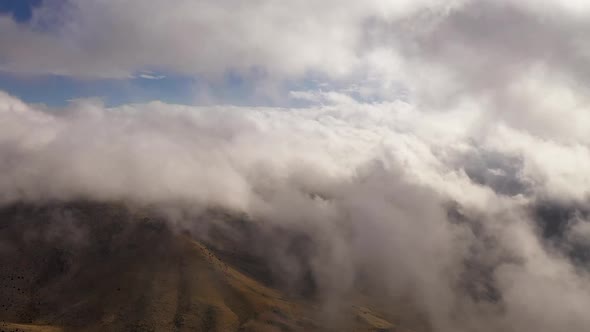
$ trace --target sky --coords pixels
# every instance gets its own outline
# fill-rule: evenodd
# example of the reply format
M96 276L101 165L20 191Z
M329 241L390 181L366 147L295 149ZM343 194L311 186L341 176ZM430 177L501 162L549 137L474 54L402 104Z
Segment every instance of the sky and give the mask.
M590 65L590 4L586 1L522 0L300 0L296 1L176 0L2 1L0 28L0 203L80 200L119 201L163 208L177 227L193 228L197 215L212 206L242 213L268 228L303 233L316 245L304 269L280 246L265 255L291 278L306 277L297 272L310 269L326 308L339 302L362 283L385 303L398 304L401 298L424 317L433 331L586 331L590 323L586 310L590 304L590 205Z
M40 0L24 0L20 1L16 0L5 0L0 5L0 13L12 16L13 19L17 22L25 22L31 19L34 8L40 5L42 1Z

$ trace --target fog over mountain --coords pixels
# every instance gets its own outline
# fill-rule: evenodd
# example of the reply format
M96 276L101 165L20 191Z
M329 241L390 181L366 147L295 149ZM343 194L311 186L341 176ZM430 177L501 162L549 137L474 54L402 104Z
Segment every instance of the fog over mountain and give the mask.
M423 319L424 329L434 331L588 331L590 321L585 309L590 306L590 118L588 85L590 6L582 1L311 1L176 1L46 1L35 10L31 22L24 24L0 16L0 70L18 75L51 74L86 79L123 79L147 68L160 68L169 73L198 75L214 82L231 70L251 79L259 96L273 97L274 105L236 106L214 98L195 106L156 101L108 106L98 98L71 99L66 107L52 107L0 92L0 203L3 207L84 202L123 204L154 212L176 231L189 230L207 242L213 228L231 238L238 237L222 218L211 217L211 210L256 225L256 242L240 242L269 265L272 276L287 288L311 279L320 309L338 316L338 308L359 291L386 308L407 307ZM311 79L322 84L288 90L284 82ZM54 221L55 234L79 234L73 225ZM288 247L285 233L303 240L300 249Z

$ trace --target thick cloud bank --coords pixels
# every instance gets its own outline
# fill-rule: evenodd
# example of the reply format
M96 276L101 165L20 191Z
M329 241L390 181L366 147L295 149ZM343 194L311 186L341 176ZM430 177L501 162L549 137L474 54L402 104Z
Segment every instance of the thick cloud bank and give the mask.
M590 323L585 311L590 302L590 279L585 261L575 251L588 249L588 221L585 213L587 168L575 166L589 162L587 146L553 142L498 124L481 133L480 122L486 114L462 109L446 113L425 113L404 102L362 104L350 101L319 107L296 109L220 107L203 108L153 103L107 109L94 100L78 100L65 109L41 109L4 94L0 101L0 199L3 204L21 201L76 200L123 201L195 212L212 207L245 213L254 221L307 235L315 245L308 262L322 298L334 304L360 283L369 285L386 301L417 307L435 331L467 330L472 331L584 331ZM559 208L569 211L566 218L555 218ZM561 222L558 233L549 227ZM188 218L175 220L181 223L195 222Z

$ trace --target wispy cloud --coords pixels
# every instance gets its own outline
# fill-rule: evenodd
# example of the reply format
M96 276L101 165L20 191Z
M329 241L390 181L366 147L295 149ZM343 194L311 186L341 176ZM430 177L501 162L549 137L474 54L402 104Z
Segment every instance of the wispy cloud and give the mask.
M139 74L137 77L144 79L151 80L160 80L166 78L166 76L162 75L149 74L143 73L144 74Z

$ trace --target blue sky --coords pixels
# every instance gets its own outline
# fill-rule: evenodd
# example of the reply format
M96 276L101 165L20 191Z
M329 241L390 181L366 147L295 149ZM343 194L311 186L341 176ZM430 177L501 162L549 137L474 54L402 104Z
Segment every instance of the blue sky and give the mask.
M18 22L25 22L31 19L32 13L35 7L39 6L43 0L2 0L0 3L0 14L10 15Z
M73 99L96 97L103 98L106 105L116 105L157 100L173 103L191 104L198 101L195 97L196 79L188 77L176 76L167 77L160 79L145 79L140 77L132 79L113 79L87 80L55 75L26 76L4 72L0 72L0 89L31 103L42 103L52 106L63 106Z
M24 75L0 71L0 89L29 103L40 103L56 107L67 105L70 100L85 98L101 98L107 106L117 106L122 104L147 102L157 100L170 103L193 105L220 104L228 104L244 106L306 106L308 102L289 98L289 91L302 91L318 89L318 81L311 79L306 79L273 83L276 89L272 94L261 93L255 90L258 83L256 79L245 77L237 73L227 73L222 79L213 81L198 78L200 77L165 73L140 73L129 79L83 79L59 75Z

